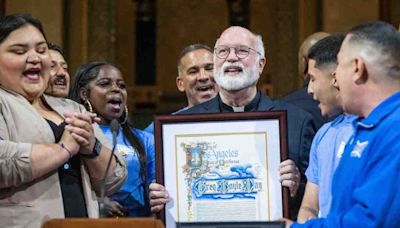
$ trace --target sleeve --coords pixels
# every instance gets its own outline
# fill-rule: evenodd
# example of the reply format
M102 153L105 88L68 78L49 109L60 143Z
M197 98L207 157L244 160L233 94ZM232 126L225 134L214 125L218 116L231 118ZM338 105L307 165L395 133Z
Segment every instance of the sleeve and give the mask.
M148 181L147 179L148 184L155 181L155 174L156 176L155 169L155 151L154 136L151 134L145 134L144 141L147 158L147 171Z
M312 146L311 147L309 159L309 165L307 169L306 170L305 175L307 179L308 182L311 182L317 185L318 185L319 182L318 177L318 165L317 150L317 146L314 139Z
M352 206L347 210L342 210L338 212L329 213L326 219L319 219L311 220L304 224L294 224L290 227L398 227L400 223L400 177L399 173L400 161L400 143L393 138L389 143L382 144L377 148L371 149L371 151L383 151L384 155L372 157L368 161L365 168L365 174L357 182L358 183L351 193Z
M4 189L18 186L32 181L33 177L29 158L32 146L32 144L26 143L18 143L10 141L9 142L8 127L3 115L1 104L0 105L0 110L1 114L0 119L0 189Z
M149 126L145 128L144 131L149 133L154 134L154 122L152 122L148 125Z
M114 156L116 160L116 164L115 168L112 173L107 176L105 184L106 194L107 195L109 195L116 191L120 189L125 180L127 175L127 171L125 159L116 151L115 150L113 156ZM111 144L104 134L103 134L101 130L97 124L94 124L93 127L95 136L103 145L111 150L110 148L112 148ZM93 183L92 184L94 190L98 193L100 193L101 186L104 180L100 180Z
M318 147L321 140L321 139L326 131L328 125L324 125L319 129L317 133L314 137L312 143L309 156L309 162L308 167L306 170L305 175L307 179L307 181L311 182L317 185L319 184L319 178L318 157Z

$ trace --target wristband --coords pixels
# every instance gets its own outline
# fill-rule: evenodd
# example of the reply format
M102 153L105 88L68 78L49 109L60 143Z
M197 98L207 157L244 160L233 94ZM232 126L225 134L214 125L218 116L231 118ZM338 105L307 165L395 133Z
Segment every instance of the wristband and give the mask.
M61 143L59 144L61 148L68 152L69 156L69 159L72 158L73 154L63 143Z
M80 156L83 158L87 158L91 159L96 157L99 156L100 152L101 152L102 146L101 142L96 138L95 139L95 143L94 147L92 151L92 153L88 154L84 154L80 153Z

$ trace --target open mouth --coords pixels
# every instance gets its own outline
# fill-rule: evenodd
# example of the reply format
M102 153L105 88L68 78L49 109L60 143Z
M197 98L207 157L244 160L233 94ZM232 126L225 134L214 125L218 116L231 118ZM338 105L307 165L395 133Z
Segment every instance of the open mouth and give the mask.
M56 77L53 82L54 85L61 86L65 86L67 85L67 81L65 77L66 76L56 76Z
M212 85L205 85L203 86L199 86L195 89L199 92L206 92L210 91L214 89L214 86Z
M115 109L120 110L122 105L122 99L118 97L114 97L110 99L109 99L107 103L110 104L113 109Z
M239 66L228 66L224 68L224 73L233 74L241 73L243 70L243 68Z
M40 68L31 68L23 72L23 75L28 78L28 79L32 81L36 81L39 80L40 76Z

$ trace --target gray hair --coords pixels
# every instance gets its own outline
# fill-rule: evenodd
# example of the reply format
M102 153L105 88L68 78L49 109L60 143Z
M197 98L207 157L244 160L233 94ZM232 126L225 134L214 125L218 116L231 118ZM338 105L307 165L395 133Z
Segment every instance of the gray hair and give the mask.
M262 38L262 36L258 34L254 34L253 32L253 34L255 37L255 47L258 52L260 52L261 56L265 58L265 53L264 44Z
M178 71L179 73L182 62L182 58L187 54L194 51L202 49L208 51L212 54L213 54L213 50L208 46L204 44L196 43L198 44L192 44L188 46L186 46L181 52L178 61L177 65Z
M253 35L255 40L254 39L255 43L255 49L260 53L262 58L265 58L265 53L264 44L262 38L262 36L258 34L256 34L250 31L252 35ZM217 46L219 42L220 38L218 38L215 43L214 48L214 50ZM231 27L236 27L234 26L233 26Z
M395 27L385 22L378 21L376 22L370 22L361 24L353 28L349 33L348 44L352 47L357 50L359 55L363 58L366 63L374 66L369 69L370 73L376 71L376 75L383 75L396 80L400 80L400 35Z

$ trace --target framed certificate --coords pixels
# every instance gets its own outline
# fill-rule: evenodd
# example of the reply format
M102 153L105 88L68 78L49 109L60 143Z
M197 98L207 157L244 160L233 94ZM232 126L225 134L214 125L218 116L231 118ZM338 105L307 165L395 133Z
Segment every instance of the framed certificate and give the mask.
M288 189L282 189L279 179L279 163L287 158L287 138L286 115L285 111L275 111L271 112L233 113L198 114L192 115L168 115L155 117L155 138L156 150L157 182L165 186L171 199L159 216L165 223L167 227L175 227L175 223L192 222L204 222L217 221L221 222L244 221L271 221L284 217L288 217Z

